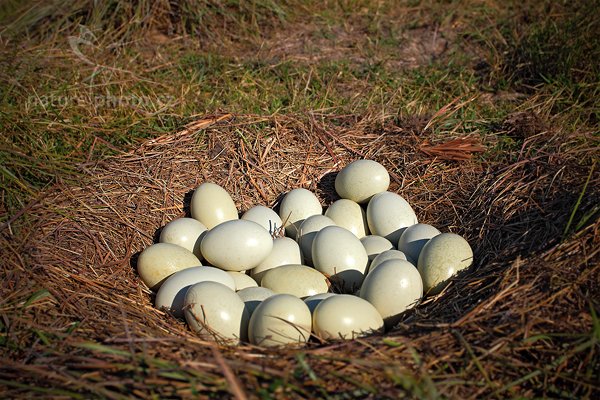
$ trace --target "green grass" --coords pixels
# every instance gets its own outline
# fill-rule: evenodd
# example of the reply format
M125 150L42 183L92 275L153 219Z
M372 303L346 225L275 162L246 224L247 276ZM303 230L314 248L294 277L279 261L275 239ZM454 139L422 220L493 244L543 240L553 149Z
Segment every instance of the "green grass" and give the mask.
M456 3L406 2L330 1L325 8L318 2L287 2L280 6L271 1L185 1L179 10L166 10L145 1L125 3L114 0L93 8L88 1L37 3L6 2L0 9L0 30L4 39L0 77L0 153L3 221L26 205L42 188L58 179L77 179L77 163L104 158L143 139L179 129L194 116L218 111L264 114L285 114L319 110L333 114L380 114L401 122L416 116L427 119L453 100L463 105L431 123L429 135L495 134L506 115L519 110L534 110L563 131L597 131L600 106L598 20L591 2L529 4L485 2L467 8ZM304 59L287 59L278 53L268 58L255 51L278 33L292 33L307 23L317 28L311 35L319 45L337 49L339 37L354 44L353 57L323 57L311 59L302 47L294 49ZM401 49L415 29L437 26L448 36L448 48L439 59L406 69L388 61L402 58ZM513 139L499 135L497 154L516 145ZM165 41L145 43L146 35L157 30ZM494 98L496 92L521 95ZM68 37L79 38L74 49Z

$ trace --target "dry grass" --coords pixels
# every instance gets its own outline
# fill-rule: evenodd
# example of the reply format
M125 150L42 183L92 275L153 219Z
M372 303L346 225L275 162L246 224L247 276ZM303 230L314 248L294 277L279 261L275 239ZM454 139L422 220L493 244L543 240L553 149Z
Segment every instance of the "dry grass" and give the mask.
M464 398L534 396L593 398L599 394L600 320L596 314L599 296L599 222L593 220L563 239L562 234L587 178L592 176L576 213L578 218L593 209L598 199L598 174L589 172L595 149L578 147L575 139L547 130L532 133L517 154L505 154L482 163L477 160L446 161L419 151L425 139L408 126L399 126L390 118L333 116L310 113L292 116L215 115L198 120L179 133L148 140L139 147L103 161L80 165L86 176L80 185L56 183L27 208L29 225L14 223L2 226L2 245L9 268L2 269L1 325L4 350L0 360L0 391L4 398L22 396L105 398L137 397L208 396L311 398L396 398L400 396ZM155 239L157 231L169 220L186 215L191 189L207 179L227 187L241 212L256 204L275 205L281 193L298 186L314 190L325 205L334 201L333 176L348 161L361 157L376 159L390 169L393 188L413 204L421 220L466 236L475 250L477 264L440 295L426 300L387 334L349 342L310 345L304 350L266 350L250 346L226 348L198 340L183 323L153 308L152 295L135 274L135 256ZM482 146L494 146L494 136L484 138Z
M600 398L599 188L598 135L600 84L598 15L593 1L427 1L309 0L284 2L223 0L66 2L9 0L0 4L0 347L0 397L89 398L241 397L258 398L504 398L509 397ZM475 249L476 264L438 297L427 299L387 334L344 343L312 344L302 350L219 347L194 337L183 323L153 308L152 295L135 273L136 254L156 239L158 230L169 220L186 214L192 188L207 179L225 185L242 211L256 204L276 205L280 194L297 186L315 190L325 206L335 200L334 174L350 160L364 157L379 160L392 174L392 189L409 199L421 220L465 236Z

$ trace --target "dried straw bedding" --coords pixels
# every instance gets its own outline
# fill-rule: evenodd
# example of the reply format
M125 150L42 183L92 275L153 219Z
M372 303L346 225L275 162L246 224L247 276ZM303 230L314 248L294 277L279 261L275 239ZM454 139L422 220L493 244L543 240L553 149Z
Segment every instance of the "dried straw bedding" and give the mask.
M524 139L531 150L544 146L544 151L527 150L514 162L487 162L437 160L418 151L423 138L409 129L375 120L355 121L346 117L332 119L279 117L225 116L200 121L181 132L150 140L131 151L93 165L82 165L85 177L80 185L58 184L28 213L34 222L21 249L32 265L3 273L16 291L27 279L49 290L52 298L22 315L39 329L55 333L62 340L53 340L52 351L36 352L44 344L32 339L29 354L10 353L15 380L53 386L65 386L110 396L103 388L126 392L149 388L153 379L162 383L162 394L189 394L189 384L163 373L170 367L146 361L157 358L186 367L198 390L225 390L238 385L250 393L264 383L280 378L297 388L294 396L309 396L312 385L330 390L375 390L379 396L393 395L401 374L415 374L422 383L429 375L443 394L476 397L494 388L499 389L538 368L550 370L514 386L523 393L541 393L543 384L574 386L575 393L589 394L592 376L577 385L573 381L597 357L586 352L569 358L560 366L571 379L555 372L552 363L562 353L547 342L528 344L527 339L541 332L589 332L592 326L589 299L598 300L598 221L561 245L560 237L588 171L577 166L575 157L547 145L558 139L540 136ZM195 338L185 325L153 307L153 294L139 281L135 268L136 255L155 240L160 228L172 219L186 215L191 191L203 181L214 181L227 189L241 212L258 203L273 207L282 193L299 186L315 191L325 206L335 200L334 174L350 161L362 157L378 160L392 173L391 190L400 193L413 205L420 220L465 236L475 251L475 266L458 277L442 295L426 300L389 333L349 342L309 345L300 361L295 350L266 350L248 346L234 348L218 347ZM144 363L149 381L126 380L129 375L117 363ZM34 366L56 364L57 374L47 375ZM119 354L93 347L93 342L126 352ZM491 385L450 383L457 378ZM591 197L597 199L598 187L593 176ZM27 262L13 254L8 258L17 264ZM11 376L3 366L3 377Z

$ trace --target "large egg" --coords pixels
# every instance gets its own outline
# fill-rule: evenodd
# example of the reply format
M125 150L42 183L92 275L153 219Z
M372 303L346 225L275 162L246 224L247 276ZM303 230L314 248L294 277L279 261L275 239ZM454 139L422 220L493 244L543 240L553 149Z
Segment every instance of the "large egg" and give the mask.
M316 269L327 276L336 287L346 292L352 292L361 285L368 262L368 256L360 240L351 232L346 229L336 226L330 226L324 228L318 232L313 242L312 248L313 262Z
M368 226L365 212L359 204L351 200L345 199L340 199L331 204L324 215L332 219L335 224L348 230L355 234L359 239L369 234Z
M298 344L305 343L310 338L312 323L312 317L307 305L302 300L295 296L287 294L277 294L266 299L255 309L250 320L248 331L248 335L251 343L262 346L269 347L281 346L288 344Z
M303 257L298 243L293 239L286 237L280 237L273 240L273 246L269 255L257 266L251 270L251 277L260 285L264 273L270 269L284 265L293 264L303 264Z
M268 270L264 275L261 282L261 286L268 288L277 293L284 293L291 294L300 298L309 296L328 291L329 287L327 279L323 274L313 268L303 265L284 265Z
M376 256L372 261L367 272L370 273L379 265L388 260L392 259L396 259L411 262L414 266L414 262L408 261L406 255L401 251L393 249L384 251Z
M420 274L412 264L403 260L392 259L384 262L366 276L360 291L360 297L366 300L374 306L379 312L388 327L394 325L399 319L401 314L406 310L414 306L422 298L423 292L423 285Z
M282 226L282 222L279 216L276 212L269 208L264 206L259 205L251 208L244 213L241 218L247 220L255 222L264 227L272 235L276 233Z
M222 223L212 229L205 234L201 244L201 249L202 253L208 262L219 268L230 271L241 271L253 268L259 264L268 256L272 249L273 245L273 241L271 235L261 226L254 222L245 220L235 220Z
M172 312L175 317L183 317L183 311L184 301L187 290L194 284L204 281L220 282L234 291L235 287L233 278L224 271L217 268L206 266L198 266L185 269L177 272L170 276L160 287L156 295L155 304L157 308L165 308Z
M322 207L318 199L313 193L306 189L299 188L292 190L285 195L280 204L279 215L284 225L288 237L295 238L297 237L297 232L302 222L307 218L313 215L322 214Z
M209 230L226 221L238 219L238 213L235 204L230 196L225 189L218 185L210 182L205 182L198 186L191 197L190 209L192 217L205 225Z
M257 287L258 285L256 281L251 277L242 272L232 271L225 272L230 275L233 279L235 283L235 288L234 290L238 291L250 287Z
M369 265L376 256L385 251L390 250L395 248L390 241L385 238L381 236L375 235L369 235L360 239L367 253L369 261L368 263Z
M160 233L159 242L164 243L169 243L178 245L192 252L202 261L202 257L200 249L201 237L207 230L206 226L197 220L192 218L179 218L170 222L164 226Z
M258 305L264 300L276 294L268 288L258 287L249 287L241 290L237 292L238 295L242 300L245 304L248 311L249 315L251 315Z
M418 261L418 268L423 280L424 290L426 295L432 295L440 293L446 286L449 282L450 278L460 271L469 267L473 262L473 252L468 242L462 237L456 234L448 233L442 233L429 240L422 249Z
M402 234L398 242L397 248L406 254L406 256L417 262L421 251L425 244L432 238L442 233L436 228L430 225L419 223L406 228Z
M386 237L392 244L397 244L401 235L405 228L418 223L416 215L414 211L407 201L398 194L391 192L383 192L375 195L369 202L367 209L367 219L369 228L372 234Z
M218 282L205 281L193 285L187 291L184 302L184 314L189 327L204 340L214 340L227 343L234 344L247 339L247 332L243 331L248 322L249 315L244 303L238 295L230 288Z
M334 226L335 222L329 218L323 215L313 215L304 220L300 226L296 239L300 247L306 264L313 266L312 255L312 244L317 233L322 229L328 226Z
M314 313L314 309L325 299L334 296L338 294L326 292L328 293L320 293L313 295L310 296L303 299L306 304L311 312L312 313Z
M390 183L390 178L386 168L374 160L358 160L349 164L340 171L336 177L335 182L335 188L340 197L354 201L358 203L364 203L370 200L373 195L387 190Z
M248 327L251 315L261 302L266 299L276 294L269 289L260 287L248 287L237 292L238 296L241 298L245 305L246 310L248 314L248 318L245 322L241 329L245 334L247 338L248 332Z
M318 338L325 339L352 339L369 334L382 329L384 325L382 317L374 306L362 298L351 295L345 295L341 294L330 297L323 300L318 304L313 313L313 331Z
M167 243L157 243L148 247L141 252L137 261L137 270L143 282L151 289L155 291L159 288L163 281L175 272L188 268L202 265L199 259L190 251L178 245Z

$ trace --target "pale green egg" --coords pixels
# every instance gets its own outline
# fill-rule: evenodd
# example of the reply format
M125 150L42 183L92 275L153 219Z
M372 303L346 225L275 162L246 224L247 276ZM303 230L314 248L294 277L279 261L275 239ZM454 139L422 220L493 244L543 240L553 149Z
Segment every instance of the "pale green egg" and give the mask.
M249 315L241 298L230 288L218 282L205 281L193 285L187 291L184 302L184 314L189 327L204 340L212 340L228 344L236 344L247 339L247 332L242 328L246 326Z
M336 177L335 182L335 186L336 192L344 199L348 199L360 203L365 203L370 200L373 195L387 190L390 183L390 179L389 174L383 166L377 162L372 160L358 160L349 164L340 171Z
M209 230L226 221L238 219L238 213L234 202L226 190L217 184L206 182L198 186L192 196L190 204L190 209L192 217L205 225Z
M273 241L271 235L261 226L254 222L245 220L231 220L218 225L207 232L204 237L201 244L201 252L209 263L219 268L229 271L242 271L253 268L260 264L271 252L273 245Z
M473 252L469 244L464 238L459 235L450 233L444 233L434 237L427 242L421 251L418 262L418 269L422 277L424 286L424 291L426 295L434 295L440 293L447 285L450 279L456 274L472 265L473 261Z
M312 317L307 305L302 300L295 296L288 294L277 294L268 298L259 304L252 314L249 325L248 334L251 343L266 347L274 347L293 344L302 344L307 342L310 337L312 325Z

